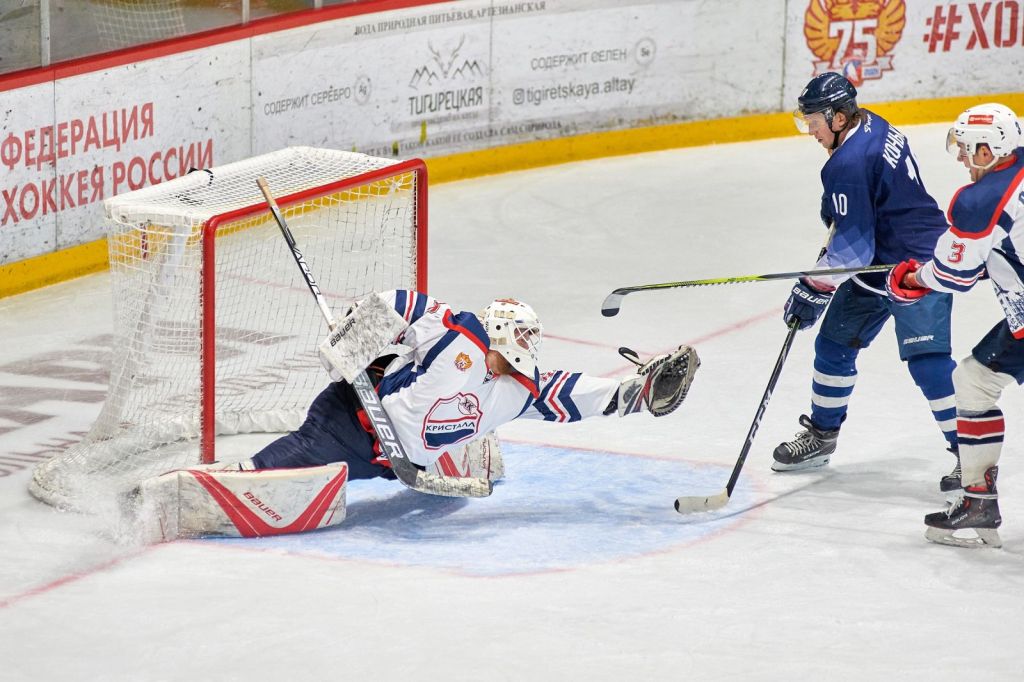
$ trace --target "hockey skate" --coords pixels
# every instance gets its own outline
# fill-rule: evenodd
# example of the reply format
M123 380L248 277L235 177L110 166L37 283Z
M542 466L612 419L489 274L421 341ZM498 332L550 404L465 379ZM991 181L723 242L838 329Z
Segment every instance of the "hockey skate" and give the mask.
M948 449L956 458L956 463L954 469L948 474L943 476L940 480L940 490L943 492L950 492L958 490L962 488L961 475L961 466L958 452L956 447L952 447Z
M798 432L795 439L781 444L776 448L773 454L775 460L770 468L775 471L793 471L824 466L828 464L836 446L839 429L823 430L816 427L807 415L801 415L799 422L801 426L805 427L803 431Z
M954 546L973 548L982 547L1001 548L1001 540L996 529L1002 524L997 500L996 481L998 467L991 467L985 473L985 483L964 487L963 497L950 502L948 510L926 515L924 520L927 527L925 538L932 542ZM973 531L975 535L958 537L953 534L960 530Z

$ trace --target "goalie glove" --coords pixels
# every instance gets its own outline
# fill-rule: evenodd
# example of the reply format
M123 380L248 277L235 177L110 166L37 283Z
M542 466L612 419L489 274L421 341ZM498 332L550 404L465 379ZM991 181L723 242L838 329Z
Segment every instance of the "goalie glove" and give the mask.
M638 366L637 376L624 377L613 401L620 417L638 412L645 406L656 417L664 416L677 409L686 396L700 362L696 350L684 344L672 353L658 355L642 363L637 353L626 347L618 349L621 355Z

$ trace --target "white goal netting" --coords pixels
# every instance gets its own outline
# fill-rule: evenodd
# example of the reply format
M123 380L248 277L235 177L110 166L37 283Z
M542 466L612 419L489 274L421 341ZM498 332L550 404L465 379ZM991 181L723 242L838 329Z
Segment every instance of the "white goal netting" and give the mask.
M91 10L103 48L107 50L113 50L184 35L188 32L185 21L184 0L92 0Z
M255 181L265 177L325 298L338 316L354 301L370 292L398 288L425 288L425 176L422 161L397 162L354 153L297 147L202 171L105 201L114 310L114 344L108 398L84 441L37 467L29 490L38 498L54 505L86 510L111 493L169 469L213 460L216 435L291 430L300 425L310 401L329 381L317 358L316 347L328 328Z

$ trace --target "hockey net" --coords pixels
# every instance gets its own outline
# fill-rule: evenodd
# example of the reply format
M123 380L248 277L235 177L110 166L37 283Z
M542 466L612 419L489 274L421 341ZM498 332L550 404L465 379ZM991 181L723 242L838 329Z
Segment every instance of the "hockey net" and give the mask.
M256 177L265 177L327 302L339 316L368 292L399 288L426 289L426 171L421 160L399 162L346 152L297 147L206 170L105 201L114 312L114 341L108 396L97 419L84 440L36 468L29 490L39 499L57 506L89 511L120 490L169 469L214 461L217 435L287 431L300 425L310 402L328 381L315 348L328 329L257 186Z

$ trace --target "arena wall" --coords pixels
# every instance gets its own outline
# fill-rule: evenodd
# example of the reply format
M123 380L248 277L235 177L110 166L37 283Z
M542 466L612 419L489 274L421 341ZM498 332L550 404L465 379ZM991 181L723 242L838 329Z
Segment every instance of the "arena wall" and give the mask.
M901 124L949 120L969 104L996 99L1024 111L1020 74L1024 69L1024 1L985 2L805 0L736 0L727 3L690 0L418 0L381 0L285 16L0 78L0 169L0 297L106 268L101 205L103 198L182 175L191 167L209 167L290 145L326 146L392 157L427 159L432 183L585 158L796 134L788 113L806 80L826 70L840 70L859 86L860 101Z

